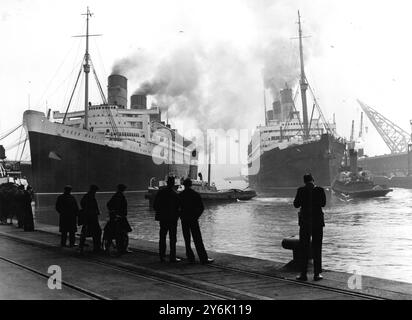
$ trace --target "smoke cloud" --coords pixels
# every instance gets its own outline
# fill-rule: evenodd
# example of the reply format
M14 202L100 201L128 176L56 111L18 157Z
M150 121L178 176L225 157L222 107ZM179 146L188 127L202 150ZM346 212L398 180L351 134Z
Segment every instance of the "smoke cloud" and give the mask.
M153 68L151 78L141 81L136 81L140 84L133 94L143 94L151 96L155 103L163 112L167 111L169 118L190 119L199 129L216 128L230 129L238 126L243 127L250 125L245 117L245 113L250 111L251 107L261 102L252 100L254 84L259 80L259 67L254 65L255 75L250 74L250 62L249 58L242 58L230 44L218 44L211 48L191 43L187 45L177 48L167 56L159 60L157 66ZM139 66L133 63L132 58L120 60L113 68L113 72L122 72L127 76L136 77L139 71L131 71L130 66L135 66L138 70ZM245 78L245 72L249 74Z
M152 100L163 112L167 111L169 119L176 118L193 124L199 129L216 128L228 129L233 128L254 128L263 118L263 88L270 91L273 99L277 98L280 90L287 84L290 88L296 84L299 77L299 53L298 40L290 39L297 36L297 8L289 5L287 1L277 1L273 4L268 1L259 2L245 1L260 36L244 47L240 48L239 44L229 41L223 41L206 44L202 38L196 37L186 43L175 46L160 54L139 52L116 62L113 68L113 73L122 73L135 82L137 88L134 93L151 96ZM307 63L314 51L305 50L305 62ZM279 9L285 13L279 21L273 22L273 16L279 17ZM310 33L313 27L305 23L305 33Z
M291 87L296 84L299 74L298 47L287 41L282 39L275 39L263 49L263 68L262 73L264 84L266 89L270 90L271 94L274 99L278 96L280 90L287 86Z
M115 62L112 68L112 74L117 74L124 75L131 79L138 77L137 73L143 73L148 71L147 69L151 67L153 62L150 58L150 55L145 51L140 49L135 52L129 56L121 58Z

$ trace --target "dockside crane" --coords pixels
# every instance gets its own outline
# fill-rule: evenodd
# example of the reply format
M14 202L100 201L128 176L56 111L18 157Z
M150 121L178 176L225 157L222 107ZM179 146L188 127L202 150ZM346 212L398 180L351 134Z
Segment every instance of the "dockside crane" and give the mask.
M352 124L350 138L350 142L354 142L354 120L352 120Z
M351 130L349 142L347 144L348 151L350 149L354 149L355 147L355 134L354 130L355 132L354 126L355 128L355 122L356 121L352 120Z
M359 131L359 138L362 138L363 136L363 112L361 112L360 128Z
M394 154L404 153L408 152L408 144L410 143L411 139L410 135L404 130L371 107L359 100L357 100L362 109L365 113L380 135L390 150L391 153Z

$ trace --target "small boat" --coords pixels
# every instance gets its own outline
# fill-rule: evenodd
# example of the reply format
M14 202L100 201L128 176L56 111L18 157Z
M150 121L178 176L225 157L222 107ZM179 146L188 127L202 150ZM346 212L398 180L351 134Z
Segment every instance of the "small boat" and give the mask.
M345 153L345 165L344 170L340 172L332 183L332 190L337 193L347 197L356 198L365 198L382 197L393 191L385 185L375 184L373 180L373 177L369 171L364 170L362 171L358 166L358 153L355 149L355 141L353 140L354 132L354 121L352 121L352 125L351 140L348 145L348 149ZM349 157L349 166L347 161Z
M394 189L387 188L386 185L382 185L374 184L372 177L368 171L361 171L357 173L345 171L341 172L335 180L332 186L332 190L337 193L346 196L354 198L364 198L381 197L385 196Z
M247 188L242 190L240 189L230 189L234 194L235 199L242 201L245 201L250 200L255 197L257 196L257 194L255 190L251 189L249 187Z
M256 192L254 190L247 188L243 190L237 189L232 189L218 190L214 183L210 184L208 182L200 180L192 180L192 189L199 193L203 201L210 202L235 202L239 200L244 201L249 200L257 196ZM145 198L149 200L150 206L152 206L154 199L156 195L159 190L166 187L165 181L159 181L158 186L154 185L152 180L145 196ZM175 179L175 188L178 193L184 190L184 187L179 179Z

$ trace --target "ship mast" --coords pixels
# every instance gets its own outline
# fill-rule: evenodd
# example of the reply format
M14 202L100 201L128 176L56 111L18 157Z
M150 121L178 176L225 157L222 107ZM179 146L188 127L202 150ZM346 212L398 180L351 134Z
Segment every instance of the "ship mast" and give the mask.
M308 139L309 137L308 121L307 102L306 91L308 87L308 84L306 78L304 67L303 50L302 37L301 18L299 10L298 13L299 35L300 62L301 70L300 86L302 103L303 121L304 139Z
M263 95L264 109L265 115L264 113L265 119L265 126L267 126L268 125L267 114L266 96L265 87L263 90Z
M210 187L211 183L211 141L209 141L208 150L208 184Z
M89 88L88 81L90 70L89 57L90 59L89 52L89 19L92 15L89 10L89 7L87 7L87 13L82 15L86 15L86 48L84 62L85 84L85 106L84 125L84 129L88 130L88 115L89 91L88 93Z

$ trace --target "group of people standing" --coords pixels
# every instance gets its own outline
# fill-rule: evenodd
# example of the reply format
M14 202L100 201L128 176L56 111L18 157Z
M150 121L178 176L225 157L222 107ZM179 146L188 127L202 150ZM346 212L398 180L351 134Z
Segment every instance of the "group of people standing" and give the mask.
M159 249L160 261L166 261L166 237L169 233L170 243L170 249L169 262L178 262L182 259L176 258L177 225L179 218L181 219L183 235L185 241L186 253L189 262L195 263L195 256L191 246L191 237L192 237L201 263L205 264L215 261L208 257L202 238L198 220L205 209L200 195L191 188L193 182L188 178L183 183L185 190L178 194L174 187L175 177L168 177L166 188L159 190L154 201L154 208L156 212L155 219L160 223ZM88 192L82 197L79 207L75 197L71 193L72 187L68 184L64 189L64 193L58 196L55 207L60 216L59 223L59 230L61 234L61 246L66 248L69 237L69 247L75 247L75 236L78 226L82 226L78 251L83 252L86 237L93 237L93 252L99 252L102 247L102 230L99 223L100 210L96 199L97 185L91 185ZM127 219L127 201L124 195L126 185L118 184L116 192L107 203L110 219L104 230L103 240L108 239L115 239L118 251L122 253L130 252L128 248L128 238L124 241L121 237L132 231Z
M170 253L169 262L177 262L181 260L176 255L177 230L178 220L181 219L182 231L185 243L186 255L189 262L195 263L195 256L191 246L191 237L193 239L199 259L202 264L212 263L214 259L209 258L204 246L198 220L204 211L204 206L200 195L192 188L192 181L188 178L183 181L184 190L178 194L175 188L175 177L168 177L167 186L157 192L153 206L156 213L155 218L159 223L159 256L162 263L166 260L166 238L169 234ZM315 185L314 180L311 174L306 174L303 179L305 186L298 188L293 204L295 208L300 208L298 221L300 229L299 234L300 245L303 255L300 262L300 275L296 278L301 281L307 281L308 262L311 250L313 255L314 265L314 281L322 280L322 246L324 222L324 215L322 209L326 204L326 196L323 188ZM64 189L64 193L57 198L56 209L60 216L61 245L65 247L69 235L69 247L75 246L75 234L77 230L77 225L82 226L79 247L82 253L86 237L93 237L93 250L98 252L101 248L101 240L102 230L99 223L100 210L96 199L97 185L91 185L88 192L82 198L79 207L75 198L71 193L72 187L67 185ZM132 231L127 219L127 201L123 193L126 189L125 185L121 184L117 186L117 191L112 197L107 204L110 220L105 229L105 233L111 231L107 229L111 222L117 222L117 230L121 229L124 235ZM127 244L120 248L123 253L128 251Z
M34 231L34 222L32 206L33 194L31 186L29 184L25 189L25 185L16 185L12 183L8 183L1 186L0 191L0 224L11 224L14 217L17 221L17 227L22 229L25 231Z
M155 197L153 206L156 212L156 220L159 221L160 228L159 235L159 254L161 263L165 261L166 253L166 237L169 233L170 252L169 257L170 262L178 262L181 260L176 257L177 228L179 218L181 219L182 229L185 245L187 258L189 262L195 262L195 256L191 247L191 238L192 236L200 262L203 264L211 263L215 260L209 258L205 249L202 238L198 220L204 210L204 206L200 195L192 189L192 181L188 178L183 181L184 190L178 194L174 188L175 182L175 177L168 177L166 188L159 190Z
M81 226L81 230L79 246L79 251L83 253L86 237L93 237L93 252L100 252L102 245L102 230L99 221L100 210L96 198L96 192L100 189L95 185L91 185L88 192L84 194L80 202L80 209L75 198L71 193L72 187L68 184L64 189L64 193L58 196L56 203L56 211L60 214L59 225L59 230L61 233L61 246L67 246L67 236L69 236L69 247L75 247L75 234L77 231L77 226ZM128 231L125 233L132 231L127 221L127 201L123 193L126 189L126 185L120 184L117 187L117 191L112 197L107 204L110 219L119 219ZM127 252L127 247L122 249L120 253ZM111 227L111 224L106 225Z

